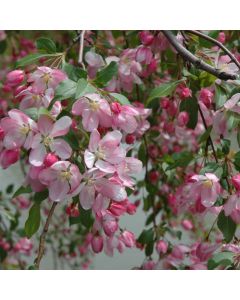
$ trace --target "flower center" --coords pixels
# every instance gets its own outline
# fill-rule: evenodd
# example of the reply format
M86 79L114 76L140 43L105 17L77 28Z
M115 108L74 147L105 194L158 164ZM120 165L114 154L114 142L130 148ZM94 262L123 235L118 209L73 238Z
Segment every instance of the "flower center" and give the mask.
M95 102L95 101L91 102L90 103L90 107L92 111L97 111L99 108L99 103Z
M71 175L70 171L61 171L60 175L61 179L69 181L71 179Z
M48 136L46 136L45 138L44 136L43 143L45 146L45 147L49 147L52 141L52 138Z
M47 74L44 74L42 78L43 78L44 82L47 84L48 82L51 78L50 74L46 73Z
M203 187L209 188L213 187L211 186L213 185L211 180L207 180L205 181L204 181L203 185L205 186Z
M29 126L24 125L20 128L20 131L23 135L27 135L28 134L30 130Z

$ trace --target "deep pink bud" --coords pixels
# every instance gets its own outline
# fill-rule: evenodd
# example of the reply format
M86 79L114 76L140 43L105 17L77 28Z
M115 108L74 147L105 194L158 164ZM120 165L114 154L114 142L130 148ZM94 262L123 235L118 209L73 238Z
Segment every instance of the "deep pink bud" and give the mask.
M16 70L12 71L8 73L6 78L6 82L9 86L14 87L20 84L21 84L24 79L24 72L21 70Z
M100 253L102 251L103 247L103 237L101 236L94 236L91 242L92 249L94 253Z
M135 246L136 241L135 238L134 234L132 232L125 230L121 235L120 237L123 242L124 243L126 247L133 248L131 247Z
M192 96L192 91L187 87L183 87L182 89L181 87L180 93L180 97L184 98L184 99Z
M218 36L217 40L222 43L225 43L226 37L224 32L220 32Z
M127 213L131 215L135 214L136 212L136 205L135 205L131 203L130 202L127 206Z
M233 176L232 179L232 183L237 191L240 191L240 174L237 174Z
M188 123L189 119L189 116L187 112L183 111L181 112L180 112L177 119L178 123L178 125L182 127L183 126L184 126Z
M136 56L136 61L140 62L138 63L146 64L146 65L150 64L153 55L151 49L147 47L143 46L141 46L137 49Z
M202 88L200 91L199 96L199 100L202 101L207 108L210 108L211 104L213 101L214 94L208 89L206 88Z
M159 177L159 172L155 170L151 170L153 171L149 172L148 177L151 183L154 184L156 183Z
M18 161L20 157L20 149L17 149L9 150L6 149L2 151L0 155L0 164L4 170L5 169L7 168L11 165Z
M49 167L58 161L58 157L53 153L48 153L45 157L44 161L44 165L47 167Z
M4 136L4 131L0 126L0 140L3 140Z
M163 98L162 98L160 102L160 106L162 109L166 109L169 108L169 107L171 103L169 99L170 98L165 97Z
M134 143L136 139L135 135L132 134L128 134L125 139L126 143L129 144L134 144Z
M114 114L119 114L120 113L122 109L120 104L117 102L115 102L111 104L111 108L112 112L116 113Z
M182 221L181 224L182 225L184 229L188 230L192 230L193 229L193 225L191 221L186 219Z
M113 215L117 217L125 213L126 212L126 208L123 202L122 200L122 202L118 202L112 201L109 208L108 209Z
M154 36L148 31L142 31L139 33L139 37L141 41L141 43L147 46L151 45L152 44L154 40Z
M163 240L159 240L156 245L156 250L158 253L159 254L165 254L167 252L168 248L168 244L167 242Z
M114 220L108 220L110 221L105 221L103 224L103 229L106 235L110 237L111 236L118 230L118 223Z

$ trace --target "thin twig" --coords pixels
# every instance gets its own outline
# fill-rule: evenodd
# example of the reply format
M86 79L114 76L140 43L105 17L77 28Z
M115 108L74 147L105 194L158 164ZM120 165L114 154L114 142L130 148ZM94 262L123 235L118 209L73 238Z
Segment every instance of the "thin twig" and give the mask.
M58 203L56 202L54 202L51 207L44 226L43 231L40 237L38 252L38 254L34 262L36 268L39 269L40 263L42 258L44 254L45 246L45 240L48 230L55 208Z
M211 74L220 79L225 80L229 80L229 79L233 80L237 79L238 76L236 75L221 71L206 63L194 55L189 51L178 41L176 37L172 32L167 30L163 30L162 32L168 40L169 42L182 57L187 61L188 61L193 64L196 68L201 69Z
M79 54L79 59L78 61L80 65L81 63L81 67L82 66L84 70L86 69L84 64L83 62L83 58L84 42L85 30L82 30L81 35L80 41Z
M215 39L201 32L193 30L186 30L184 31L200 37L216 45L226 53L236 65L240 70L240 64L236 58L222 43Z

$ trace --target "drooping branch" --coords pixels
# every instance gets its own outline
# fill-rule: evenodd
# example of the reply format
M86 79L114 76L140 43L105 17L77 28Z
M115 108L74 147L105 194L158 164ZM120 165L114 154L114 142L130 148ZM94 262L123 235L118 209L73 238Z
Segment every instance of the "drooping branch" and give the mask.
M227 55L231 58L232 62L234 62L239 69L240 69L240 64L236 58L222 43L215 39L201 32L193 30L185 30L185 32L187 32L202 38L214 44L223 50L226 54Z
M225 80L233 80L237 79L237 75L232 74L225 72L223 72L206 63L199 58L194 55L189 51L180 43L172 32L167 30L163 30L162 32L168 40L169 42L175 49L184 60L188 61L193 64L196 68L203 70L211 74L220 79Z
M42 234L41 234L39 243L38 252L37 256L34 262L35 268L38 269L39 269L40 263L42 258L44 254L45 246L45 240L48 230L50 224L55 208L57 204L57 202L54 202L51 207L44 226Z

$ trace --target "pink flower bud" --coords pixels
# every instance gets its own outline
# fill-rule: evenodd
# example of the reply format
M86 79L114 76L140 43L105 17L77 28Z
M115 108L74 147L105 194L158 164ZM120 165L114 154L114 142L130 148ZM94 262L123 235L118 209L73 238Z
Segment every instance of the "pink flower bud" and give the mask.
M200 91L199 96L199 100L202 101L207 108L210 108L211 104L212 103L214 94L208 89L206 88L202 88Z
M137 49L136 56L136 61L140 62L138 63L146 64L146 65L150 64L153 55L151 49L147 47L143 46L141 46Z
M57 156L53 153L48 153L45 157L44 161L44 165L47 167L49 167L58 161L58 160Z
M118 223L114 220L107 220L109 221L105 221L103 224L103 229L106 235L110 237L111 236L118 230Z
M16 70L12 71L8 73L6 78L6 82L9 86L14 87L20 84L21 84L24 79L24 72L21 70Z
M94 236L91 242L92 249L94 253L100 253L103 249L103 237L101 236Z
M150 145L148 148L148 152L150 157L153 158L157 158L159 155L159 151L157 146L155 145Z
M185 87L183 87L182 89L181 87L180 93L180 97L184 99L187 98L191 97L192 96L192 92L189 88Z
M156 265L157 264L153 261L151 260L146 262L145 262L142 267L144 271L145 270L153 270Z
M159 240L156 245L156 250L158 253L159 254L165 254L167 252L168 248L168 244L167 242L163 240Z
M113 113L118 114L120 113L122 109L120 104L117 102L115 102L111 104L111 109Z
M151 183L154 184L156 183L159 177L159 172L155 170L151 170L153 171L149 172L148 177Z
M135 135L132 134L128 134L125 139L126 143L129 144L134 144L136 140L136 139Z
M181 224L182 225L184 229L188 230L192 230L193 229L193 225L191 221L186 219L182 221Z
M127 213L131 215L135 214L136 212L136 205L135 205L131 203L130 202L127 206Z
M108 209L113 215L117 217L120 216L126 212L126 208L123 202L122 200L122 202L118 202L112 201L109 208Z
M154 40L154 36L148 31L142 31L139 33L139 37L141 41L141 43L147 46L151 45L152 44Z
M20 195L15 198L13 198L13 203L14 203L21 209L25 209L29 208L30 204L30 200L24 196Z
M225 43L226 37L224 32L220 32L217 39L220 43Z
M19 160L20 156L20 149L17 149L9 150L6 149L2 151L0 155L0 164L4 170L5 169L7 168L11 165L15 163Z
M240 174L235 174L237 175L232 176L232 183L237 191L240 191Z
M125 230L121 235L120 237L123 242L125 245L125 246L130 248L134 247L136 242L134 234L132 232Z
M162 109L166 109L170 106L171 102L170 102L169 98L165 97L163 98L162 98L160 102L160 106Z
M4 136L4 129L3 131L2 127L0 127L0 140L3 140Z
M184 126L188 123L189 119L189 116L187 112L183 111L181 112L180 112L177 119L178 123L178 125L182 127L183 126Z

